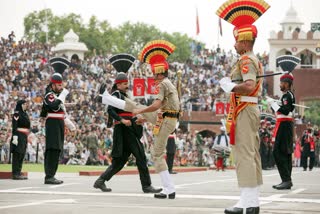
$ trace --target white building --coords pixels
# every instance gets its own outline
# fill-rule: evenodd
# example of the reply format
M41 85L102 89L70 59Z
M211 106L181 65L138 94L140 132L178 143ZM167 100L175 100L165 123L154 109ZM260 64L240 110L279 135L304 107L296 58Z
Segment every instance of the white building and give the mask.
M76 54L82 61L84 58L84 53L88 50L85 44L80 42L79 41L79 36L76 34L74 32L71 28L68 33L64 36L64 42L58 43L56 47L53 48L53 51L58 54L56 55L62 56L63 54L67 56L69 60L70 60L73 55Z
M296 11L291 5L285 16L283 20L280 24L282 26L282 30L278 32L272 31L270 34L269 42L270 46L269 65L270 71L276 72L281 68L276 68L276 58L281 55L287 54L291 54L301 58L301 65L296 67L306 67L311 68L320 69L320 32L318 31L313 32L309 31L307 33L301 30L304 23L300 20ZM281 92L279 87L280 81L279 75L274 77L273 91L274 95L281 96Z

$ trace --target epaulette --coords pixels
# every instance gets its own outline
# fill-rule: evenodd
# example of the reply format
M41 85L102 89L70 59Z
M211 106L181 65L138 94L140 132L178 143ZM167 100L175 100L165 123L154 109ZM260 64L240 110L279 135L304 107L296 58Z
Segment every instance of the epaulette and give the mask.
M117 93L121 93L120 92L119 90L114 90L116 91L113 91L111 95L113 95Z
M242 55L240 58L240 64L241 72L244 74L248 73L249 69L248 65L252 63L255 65L255 63L254 58L248 55Z

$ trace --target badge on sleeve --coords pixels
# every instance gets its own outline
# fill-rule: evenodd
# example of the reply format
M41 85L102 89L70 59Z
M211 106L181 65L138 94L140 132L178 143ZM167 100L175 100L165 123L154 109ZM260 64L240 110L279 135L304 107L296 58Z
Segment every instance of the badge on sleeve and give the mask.
M55 99L53 94L50 94L48 97L48 101L51 102L53 102Z
M249 70L249 67L246 65L242 67L242 72L243 74L247 74Z
M241 57L241 72L244 74L248 73L249 69L248 65L250 64L250 60L248 56L245 55Z
M287 105L288 104L288 100L286 99L283 100L284 105Z

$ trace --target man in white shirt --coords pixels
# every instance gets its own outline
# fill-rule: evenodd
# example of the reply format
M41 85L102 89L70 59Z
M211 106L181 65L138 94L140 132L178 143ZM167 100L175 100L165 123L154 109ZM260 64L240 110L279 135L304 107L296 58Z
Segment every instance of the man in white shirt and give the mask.
M219 129L221 130L221 134L216 136L215 140L214 141L213 149L215 150L216 154L216 169L218 172L221 168L223 172L224 170L224 160L226 157L225 150L226 152L229 148L229 141L230 143L229 137L226 133L225 135L225 129L226 128L222 127Z

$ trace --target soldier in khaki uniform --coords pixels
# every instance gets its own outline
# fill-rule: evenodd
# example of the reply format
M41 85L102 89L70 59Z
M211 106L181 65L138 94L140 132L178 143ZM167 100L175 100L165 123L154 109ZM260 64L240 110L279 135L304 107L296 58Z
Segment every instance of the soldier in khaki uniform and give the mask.
M230 144L233 145L232 149L235 160L238 183L240 190L240 200L235 206L225 209L225 213L231 213L235 214L239 213L259 213L259 186L262 185L262 176L261 161L259 151L259 133L260 113L257 105L258 101L258 97L261 92L262 80L255 76L263 74L262 66L258 59L252 52L255 40L257 36L257 29L253 24L270 6L262 0L253 0L254 4L244 1L239 1L229 0L222 5L217 11L217 15L234 25L235 48L240 57L232 69L231 78L227 77L220 80L220 86L226 93L230 93L230 109L227 120L226 128L230 135Z
M175 46L168 42L163 40L156 40L150 42L144 47L139 56L140 61L150 64L152 69L157 86L157 94L154 102L149 106L140 105L126 98L125 101L112 97L106 90L102 96L102 103L114 106L115 107L136 114L141 114L147 121L151 122L154 126L153 134L155 135L155 139L152 153L155 169L160 175L163 186L162 192L155 194L155 198L165 199L163 198L175 199L175 189L174 184L169 173L167 164L164 158L167 141L170 134L175 130L179 115L180 103L177 90L167 77L168 75L168 70L169 66L165 58L174 51Z

